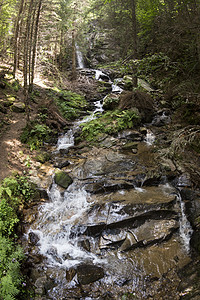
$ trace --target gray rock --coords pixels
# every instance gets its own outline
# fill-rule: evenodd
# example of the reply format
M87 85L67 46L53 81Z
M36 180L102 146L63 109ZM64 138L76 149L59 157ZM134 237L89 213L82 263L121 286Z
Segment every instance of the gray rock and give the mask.
M22 102L14 102L12 106L12 111L17 113L21 113L25 112L25 104Z
M77 276L79 283L84 285L89 284L98 280L104 277L104 272L103 268L99 267L95 265L83 264L84 265L79 265L77 268Z

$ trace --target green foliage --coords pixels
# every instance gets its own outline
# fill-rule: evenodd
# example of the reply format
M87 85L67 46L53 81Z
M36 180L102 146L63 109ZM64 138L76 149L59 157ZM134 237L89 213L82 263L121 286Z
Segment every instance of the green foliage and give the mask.
M34 150L38 149L43 146L44 141L45 142L49 142L52 132L52 131L48 126L44 124L40 124L35 122L32 122L32 123L28 125L24 128L22 133L21 136L21 142L23 143L27 143L30 147L31 151Z
M5 199L2 199L0 203L0 233L6 236L8 236L12 235L16 224L17 224L19 220L15 211L14 208L11 207Z
M6 42L5 44L5 40L7 37L7 40L10 32L11 32L13 25L14 22L11 22L12 17L15 10L16 0L10 0L6 1L1 1L0 8L0 53L2 50L6 50L4 49Z
M16 226L19 222L18 211L20 205L29 200L34 195L35 191L33 186L26 177L21 176L17 175L12 177L8 177L4 179L0 186L0 300L13 300L18 299L18 295L23 291L25 283L22 283L23 278L21 274L21 264L24 258L23 249L12 241L16 237L15 232Z
M159 86L162 87L173 80L180 70L178 65L177 63L173 63L170 58L163 53L158 53L151 55L137 61L137 75L142 78L143 78L154 84Z
M22 276L20 270L21 263L24 258L23 250L20 246L16 246L11 240L11 239L5 237L0 234L0 289L0 299L5 300L14 300L19 293L23 286L22 285Z
M82 111L86 109L88 104L84 96L81 95L70 91L59 91L58 96L58 97L56 100L57 105L62 115L67 119L75 119L79 117L81 115Z
M2 199L0 203L0 206L4 204L4 200L6 201L5 203L7 203L10 207L16 211L20 205L29 201L34 196L35 192L35 187L25 176L21 176L17 175L13 177L8 177L4 179L0 186L0 199Z
M137 113L133 110L126 110L122 111L120 110L117 110L113 111L109 111L95 119L81 125L82 127L82 137L89 141L94 141L98 139L98 135L103 133L110 134L114 134L122 130L129 128L131 128L139 124L140 120L140 118Z

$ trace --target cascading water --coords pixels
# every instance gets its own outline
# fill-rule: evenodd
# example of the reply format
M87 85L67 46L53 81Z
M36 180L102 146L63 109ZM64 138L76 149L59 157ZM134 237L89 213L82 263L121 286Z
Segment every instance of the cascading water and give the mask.
M50 201L41 207L37 223L34 226L30 231L38 235L40 239L40 253L48 258L48 264L68 268L82 261L97 261L96 256L86 252L86 251L80 249L76 235L72 239L70 236L72 227L79 221L81 217L89 208L91 204L88 200L89 197L83 187L80 187L80 184L74 183L71 185L69 189L64 192L63 196L55 183L54 183L49 191L49 195Z
M182 239L184 247L188 253L190 249L190 242L191 236L193 232L192 228L189 221L188 221L187 217L185 213L185 205L183 201L182 200L180 193L178 193L177 197L179 205L180 205L181 216L180 217L180 235Z
M76 52L77 62L78 68L82 69L85 68L84 58L82 52L80 50L78 45L76 43Z
M111 299L122 299L126 293L132 295L136 294L138 299L144 299L152 293L152 289L157 290L159 281L169 270L187 262L189 250L189 242L192 230L186 217L184 204L176 189L167 183L153 186L144 186L146 179L146 166L142 166L137 174L137 170L143 162L136 163L138 157L132 154L121 154L118 148L112 149L92 149L83 155L73 155L76 149L72 149L72 157L68 149L74 145L74 135L81 124L97 117L103 111L102 100L95 102L95 111L89 116L76 122L72 128L58 139L55 154L62 159L62 153L69 155L67 159L72 160L72 167L66 168L66 172L71 172L74 182L65 190L61 189L53 182L48 192L49 196L49 201L41 205L37 219L32 225L29 231L35 233L39 240L37 244L40 253L46 258L45 263L40 265L40 278L54 278L54 284L47 292L47 299L99 299L113 294L118 295ZM98 278L96 282L90 281L91 286L85 288L81 283L82 274L78 277L78 266L87 265L100 265L105 271L104 277ZM148 129L146 139L147 145L152 145L155 139L154 134ZM149 294L145 280L148 278L152 279ZM95 73L97 79L106 75L100 71ZM91 185L96 188L97 193L89 194ZM67 275L72 269L74 273L68 283ZM133 186L133 180L138 177L138 185ZM107 192L98 194L99 186ZM150 147L145 146L145 151L149 151ZM106 190L110 184L111 190ZM161 294L160 299L164 299Z
M145 139L145 142L148 143L146 144L150 146L154 143L155 139L155 136L152 131L148 129L147 132Z

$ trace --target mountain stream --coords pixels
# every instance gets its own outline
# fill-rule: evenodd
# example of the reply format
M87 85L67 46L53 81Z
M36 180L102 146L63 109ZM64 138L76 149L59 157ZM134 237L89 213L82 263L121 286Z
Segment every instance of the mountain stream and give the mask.
M111 136L102 148L87 149L78 155L74 149L74 136L79 129L80 124L96 117L96 113L103 113L102 101L96 101L94 112L82 120L77 121L68 132L59 137L57 144L54 149L54 155L63 160L69 159L69 165L63 169L73 178L73 183L66 189L59 187L52 177L52 183L48 190L49 200L40 205L37 218L32 223L26 235L29 245L29 255L33 258L31 278L36 294L35 299L88 299L179 299L177 269L186 265L190 260L190 238L192 230L185 214L185 208L178 189L161 176L160 181L147 184L146 173L148 169L152 164L150 150L154 143L155 137L149 129L139 142L140 147L137 154L121 151L110 146L116 142ZM100 72L96 72L96 78L99 79ZM167 292L170 298L165 298Z

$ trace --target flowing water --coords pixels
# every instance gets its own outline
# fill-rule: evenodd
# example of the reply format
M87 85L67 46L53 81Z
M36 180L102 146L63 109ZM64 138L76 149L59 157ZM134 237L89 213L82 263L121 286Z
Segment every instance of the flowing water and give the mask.
M39 238L38 247L39 253L44 256L45 262L41 264L40 277L54 278L54 285L46 290L46 299L100 299L98 295L113 295L113 299L122 299L122 295L129 293L143 299L151 294L153 290L157 291L160 278L170 270L182 267L189 261L190 239L192 232L191 226L186 217L184 204L177 189L166 183L155 186L145 187L146 175L141 181L141 185L123 188L123 180L124 172L130 172L135 163L135 156L126 156L112 151L101 149L98 155L90 156L79 167L80 172L84 172L87 164L93 169L94 164L99 164L98 174L86 177L85 181L75 176L74 181L66 191L57 186L54 181L48 191L49 201L40 206L37 219L32 225L28 233L33 233ZM101 266L104 270L104 275L94 282L90 280L92 285L85 295L81 286L77 283L83 274L75 275L68 281L66 276L73 268L83 264ZM94 112L89 116L75 123L73 128L58 138L55 154L60 155L61 150L67 150L74 145L74 135L78 129L80 124L96 118L103 110L101 101L96 101ZM121 187L109 193L91 194L87 191L88 181L94 183L99 180L105 180L104 187L106 187L106 181L115 180L119 177ZM155 140L154 134L149 130L145 139L147 147L151 147ZM107 168L110 164L112 168L111 175L104 173L100 174L101 167ZM100 155L105 153L106 162L100 160ZM116 163L120 166L117 173L113 173ZM102 72L96 72L98 79ZM158 299L164 299L162 295ZM149 287L148 279L151 283Z

